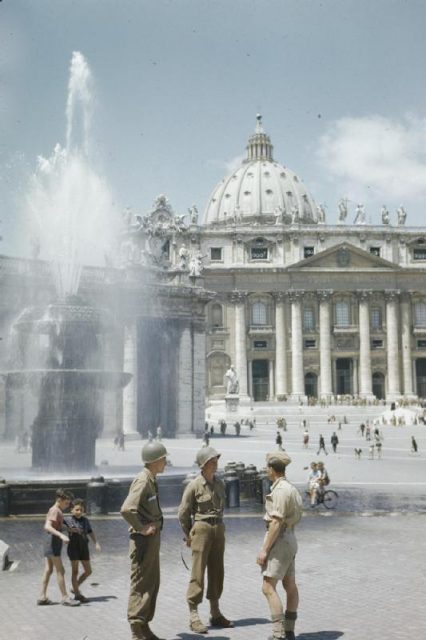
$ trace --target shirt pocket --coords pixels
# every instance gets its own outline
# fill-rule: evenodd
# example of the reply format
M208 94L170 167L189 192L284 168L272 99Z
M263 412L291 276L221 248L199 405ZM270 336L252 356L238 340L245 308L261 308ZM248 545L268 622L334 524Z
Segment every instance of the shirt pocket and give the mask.
M196 496L197 508L199 513L207 513L212 511L213 507L212 497L208 494L201 494Z

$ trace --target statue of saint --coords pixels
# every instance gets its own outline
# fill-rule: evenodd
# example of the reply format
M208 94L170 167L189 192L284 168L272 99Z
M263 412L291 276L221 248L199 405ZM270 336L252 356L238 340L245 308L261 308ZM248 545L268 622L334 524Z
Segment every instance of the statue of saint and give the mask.
M191 224L197 225L198 223L198 214L199 216L198 210L196 205L194 204L193 206L188 209L189 217L190 215L190 220Z
M187 249L185 244L182 244L181 248L179 250L179 268L182 270L188 270L189 252L189 250Z
M338 203L338 207L339 211L338 216L338 220L341 222L345 221L347 216L348 211L347 206L347 199L345 199L341 198Z
M318 223L325 223L326 218L326 214L325 210L324 205L321 204L317 206L317 219Z
M195 277L200 277L203 269L203 260L204 256L202 255L201 251L197 251L197 253L191 257L189 268L189 275Z
M397 215L398 225L404 225L406 220L407 214L407 213L402 205L397 209Z
M356 212L354 220L354 224L365 224L366 220L366 216L365 209L364 205L360 204L358 204L356 208Z
M390 222L390 216L386 206L384 205L383 205L381 210L382 224L388 225Z
M230 365L229 369L225 372L226 386L226 390L227 394L239 394L239 384L238 377L233 365Z

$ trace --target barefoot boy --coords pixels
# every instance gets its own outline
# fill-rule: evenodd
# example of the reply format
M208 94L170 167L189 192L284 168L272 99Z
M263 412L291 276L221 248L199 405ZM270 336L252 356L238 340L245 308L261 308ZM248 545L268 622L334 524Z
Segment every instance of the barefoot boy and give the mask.
M47 596L47 589L50 578L55 568L58 584L62 598L62 604L66 606L71 606L80 605L79 601L72 600L68 595L66 589L64 576L65 572L61 558L61 551L63 542L69 543L69 537L61 532L64 522L64 518L63 511L69 507L73 497L72 493L59 488L56 492L56 499L55 503L48 511L44 527L45 535L44 548L45 566L40 597L37 601L37 605L47 605L52 603Z
M72 589L74 593L75 600L84 603L89 601L80 591L80 586L92 573L89 550L89 536L98 552L101 548L92 529L89 519L84 514L85 511L83 499L74 499L71 511L71 516L65 517L65 523L69 530L69 536L70 540L67 549L67 554L70 559L72 568ZM83 566L83 573L78 577L79 561Z

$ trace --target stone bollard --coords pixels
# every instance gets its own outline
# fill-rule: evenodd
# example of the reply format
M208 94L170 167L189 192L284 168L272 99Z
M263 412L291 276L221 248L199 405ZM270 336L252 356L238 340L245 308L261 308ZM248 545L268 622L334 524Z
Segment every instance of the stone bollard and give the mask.
M226 472L231 470L235 471L235 469L237 465L237 463L232 461L228 461L225 465L224 470Z
M107 513L106 506L106 494L107 486L102 476L92 478L87 485L86 500L86 505L87 513L91 515L99 515Z
M4 478L0 478L0 517L4 517L9 516L10 495L9 490L9 486Z
M235 471L230 470L225 472L225 476L226 500L226 507L231 508L236 508L240 506L240 482L238 477Z

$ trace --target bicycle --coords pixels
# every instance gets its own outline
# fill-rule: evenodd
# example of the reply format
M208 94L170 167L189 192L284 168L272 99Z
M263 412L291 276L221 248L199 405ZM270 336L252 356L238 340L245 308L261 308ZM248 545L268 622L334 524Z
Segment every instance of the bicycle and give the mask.
M338 501L338 496L337 492L333 490L328 489L322 492L317 491L315 503L311 506L311 496L309 491L305 491L306 500L310 506L318 507L322 503L326 509L335 509L337 505Z

